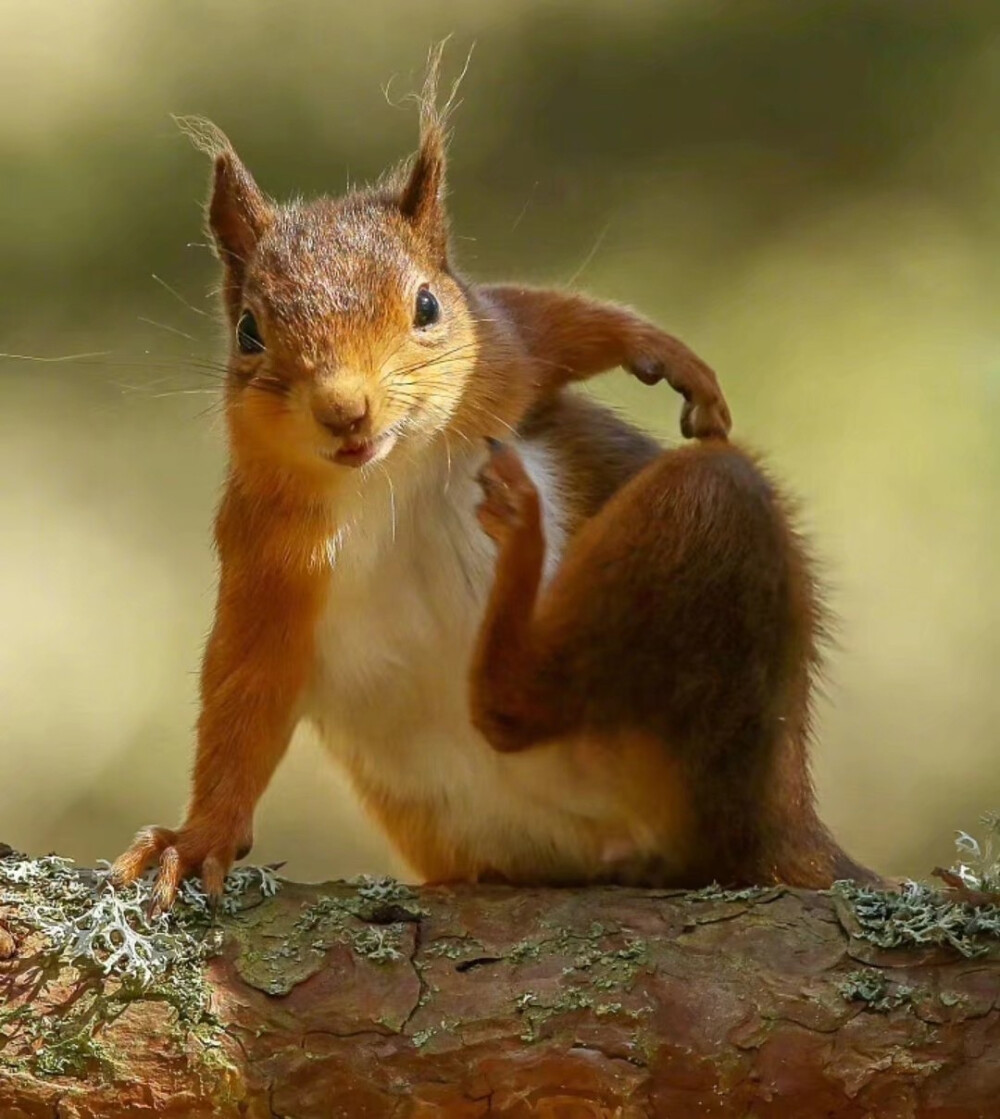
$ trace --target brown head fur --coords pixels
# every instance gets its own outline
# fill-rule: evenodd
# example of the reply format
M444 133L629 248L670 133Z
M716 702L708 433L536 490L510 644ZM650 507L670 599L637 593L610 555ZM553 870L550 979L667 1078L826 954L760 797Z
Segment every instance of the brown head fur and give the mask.
M343 196L279 204L264 195L222 131L197 117L177 121L198 147L214 157L214 175L206 219L224 270L223 293L230 334L227 413L232 461L243 486L310 501L323 496L349 473L331 465L362 444L379 447L375 460L398 443L420 444L457 422L466 437L506 428L505 408L476 359L484 349L503 360L516 380L516 343L496 324L484 321L475 295L451 269L444 194L446 178L446 122L455 91L442 109L436 103L441 46L433 50L420 102L420 146L413 159L375 185ZM437 307L433 320L421 325L414 308L429 293ZM251 323L253 336L243 346L241 323ZM477 373L478 386L466 384Z

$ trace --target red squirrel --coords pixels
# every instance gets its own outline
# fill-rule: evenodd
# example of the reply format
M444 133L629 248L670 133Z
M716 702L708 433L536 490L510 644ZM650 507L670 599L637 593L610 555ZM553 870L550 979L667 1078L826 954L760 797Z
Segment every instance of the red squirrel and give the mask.
M232 343L225 394L230 464L214 530L221 570L215 619L203 660L198 740L189 810L180 828L146 827L113 866L115 881L129 883L155 864L155 904L169 908L184 875L199 874L209 895L219 895L227 870L251 850L254 810L301 719L314 725L399 853L424 880L438 882L495 880L519 884L614 882L699 886L712 881L825 887L838 877L870 877L839 848L817 817L808 769L809 710L824 620L810 563L781 493L751 456L728 441L730 414L713 371L682 343L631 311L568 292L469 283L452 266L445 198L445 113L437 108L435 56L421 100L420 150L406 166L367 190L280 205L265 196L222 133L202 120L181 123L215 163L207 219L223 269L222 295ZM692 442L669 451L608 410L565 390L567 385L620 366L650 385L663 380L684 396L680 428Z

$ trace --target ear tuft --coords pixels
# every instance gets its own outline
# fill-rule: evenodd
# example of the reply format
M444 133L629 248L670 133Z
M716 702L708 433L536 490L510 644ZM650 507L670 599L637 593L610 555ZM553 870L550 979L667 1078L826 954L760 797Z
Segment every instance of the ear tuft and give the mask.
M457 91L471 59L471 52L443 107L438 106L438 92L441 62L447 39L431 48L423 87L420 94L415 96L420 108L420 146L410 165L408 175L399 197L399 209L435 251L446 257L448 234L445 207L447 124L450 115L456 106Z
M179 129L192 143L195 148L213 158L223 153L232 152L232 145L224 132L208 119L189 115L172 115L172 119Z
M237 314L246 263L253 253L262 234L273 219L273 208L237 155L226 135L217 126L203 118L186 116L173 118L179 127L198 149L212 157L214 165L212 190L207 209L207 223L226 271L224 290L232 314Z

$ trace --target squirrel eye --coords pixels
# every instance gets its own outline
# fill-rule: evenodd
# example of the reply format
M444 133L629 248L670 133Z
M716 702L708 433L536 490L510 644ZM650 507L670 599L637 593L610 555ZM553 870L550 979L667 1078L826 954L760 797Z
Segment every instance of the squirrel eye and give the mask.
M437 322L440 316L440 307L437 299L427 287L421 287L418 291L416 298L414 320L414 325L418 328L423 328Z
M262 352L265 348L255 317L250 310L244 310L237 323L236 334L238 347L241 353L250 354Z

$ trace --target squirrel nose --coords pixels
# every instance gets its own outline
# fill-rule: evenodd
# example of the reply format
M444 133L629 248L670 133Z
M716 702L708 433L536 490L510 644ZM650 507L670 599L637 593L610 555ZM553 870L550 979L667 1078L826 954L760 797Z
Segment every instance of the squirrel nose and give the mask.
M331 404L316 414L317 421L335 437L342 437L355 434L359 431L369 414L369 401L366 395L357 399Z

